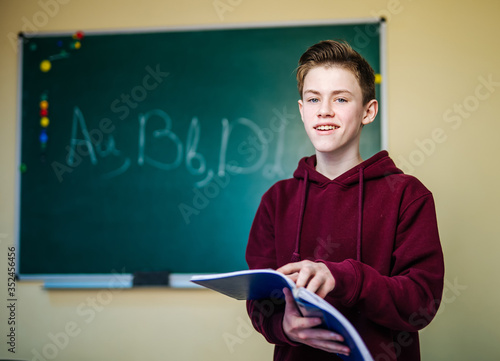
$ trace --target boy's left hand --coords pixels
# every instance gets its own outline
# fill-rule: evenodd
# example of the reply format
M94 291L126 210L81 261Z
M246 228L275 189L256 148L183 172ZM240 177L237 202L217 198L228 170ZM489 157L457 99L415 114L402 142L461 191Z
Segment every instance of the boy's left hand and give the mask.
M326 329L314 328L321 323L321 319L316 317L303 317L300 313L290 290L286 286L283 290L286 302L284 315L282 325L285 334L292 342L297 342L332 353L340 353L345 355L349 355L350 349L342 343L344 339L341 335Z
M323 298L335 288L335 279L326 265L321 262L314 262L307 260L291 263L285 265L276 270L291 278L295 282L297 287L303 287Z

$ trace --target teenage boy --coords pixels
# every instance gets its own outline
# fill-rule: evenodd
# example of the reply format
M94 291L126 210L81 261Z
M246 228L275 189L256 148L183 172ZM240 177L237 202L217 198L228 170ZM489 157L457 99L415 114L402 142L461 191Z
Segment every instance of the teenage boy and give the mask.
M246 253L247 263L251 269L274 268L290 277L298 287L304 287L324 298L342 312L357 329L375 360L420 360L418 331L429 323L437 311L442 295L444 267L432 194L415 177L403 174L384 150L364 161L360 157L359 145L362 128L374 120L378 111L373 70L367 62L345 42L323 41L307 49L300 59L297 76L300 97L299 108L305 130L315 149L315 155L301 159L293 178L277 182L263 196L252 226ZM302 318L290 293L284 289L286 303L275 303L269 309L269 300L247 301L247 309L255 328L271 343L275 344L274 360L340 360L336 354L350 354L340 335L316 327L321 321L317 318Z

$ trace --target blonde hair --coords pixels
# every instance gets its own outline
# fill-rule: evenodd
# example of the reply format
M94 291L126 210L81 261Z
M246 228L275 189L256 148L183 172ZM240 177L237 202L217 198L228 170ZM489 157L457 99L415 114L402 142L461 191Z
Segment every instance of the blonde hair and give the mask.
M310 47L299 59L299 65L296 73L298 90L301 98L303 94L304 79L310 70L319 66L337 66L345 69L351 71L358 81L362 91L363 99L363 104L367 104L370 100L375 99L375 76L374 71L367 61L346 42L342 42L330 40L326 40L318 43Z

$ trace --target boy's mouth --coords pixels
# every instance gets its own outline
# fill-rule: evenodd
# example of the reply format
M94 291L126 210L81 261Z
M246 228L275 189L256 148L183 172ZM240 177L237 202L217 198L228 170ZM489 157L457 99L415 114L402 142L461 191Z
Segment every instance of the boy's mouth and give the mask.
M340 127L332 124L328 124L326 125L318 125L314 127L315 130L322 131L327 131L334 130L339 128Z

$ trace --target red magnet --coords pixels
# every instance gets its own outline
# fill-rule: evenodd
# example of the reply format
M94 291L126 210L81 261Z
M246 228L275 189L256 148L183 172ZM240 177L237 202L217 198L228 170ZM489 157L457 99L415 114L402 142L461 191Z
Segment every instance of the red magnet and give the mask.
M84 33L81 31L77 31L73 36L74 40L75 39L81 40L84 36Z

